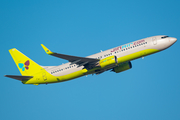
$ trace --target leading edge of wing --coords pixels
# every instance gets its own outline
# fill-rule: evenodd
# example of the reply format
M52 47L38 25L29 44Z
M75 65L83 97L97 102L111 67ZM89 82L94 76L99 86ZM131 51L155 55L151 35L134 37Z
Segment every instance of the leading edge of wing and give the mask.
M42 44L41 45L47 54L50 55L60 58L67 60L70 62L74 62L74 64L80 63L78 64L87 62L90 63L100 61L98 59L92 58L81 57L69 55L62 54L58 53L52 52L46 47Z

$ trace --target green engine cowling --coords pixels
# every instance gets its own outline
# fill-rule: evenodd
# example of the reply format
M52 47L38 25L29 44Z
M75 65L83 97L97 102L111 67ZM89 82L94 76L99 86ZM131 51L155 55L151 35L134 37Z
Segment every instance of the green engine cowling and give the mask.
M98 66L101 66L99 67L103 68L110 65L115 65L117 62L117 57L115 56L110 56L105 58L101 60L100 59Z
M131 62L127 62L123 63L115 67L114 67L112 71L117 72L115 73L123 72L124 71L132 68L132 66Z

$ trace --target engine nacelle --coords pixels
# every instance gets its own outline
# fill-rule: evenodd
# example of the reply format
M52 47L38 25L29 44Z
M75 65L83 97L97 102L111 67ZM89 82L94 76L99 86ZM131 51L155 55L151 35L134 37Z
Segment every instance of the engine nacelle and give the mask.
M101 66L99 67L103 68L110 65L115 65L117 62L117 57L115 56L110 56L108 57L107 57L103 59L100 60L97 66Z
M123 72L124 71L132 68L132 66L131 62L124 62L126 63L119 64L119 66L114 67L112 71L117 72L115 73Z

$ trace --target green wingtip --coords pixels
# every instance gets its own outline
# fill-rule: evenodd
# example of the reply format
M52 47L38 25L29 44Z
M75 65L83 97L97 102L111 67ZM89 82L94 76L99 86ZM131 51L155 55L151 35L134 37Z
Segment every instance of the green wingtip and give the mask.
M47 47L42 44L41 45L45 52L49 55L53 54L54 53L50 51Z

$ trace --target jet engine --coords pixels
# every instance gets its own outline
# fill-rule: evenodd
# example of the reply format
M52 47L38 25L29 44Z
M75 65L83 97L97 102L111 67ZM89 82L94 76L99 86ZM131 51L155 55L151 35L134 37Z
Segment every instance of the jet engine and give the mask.
M100 60L96 66L101 66L99 67L103 68L107 66L114 65L117 63L117 57L115 56L110 56L108 57L107 57L103 59Z
M115 73L123 72L124 71L132 68L132 66L131 62L124 62L126 63L122 63L115 67L114 67L112 71L117 72Z

